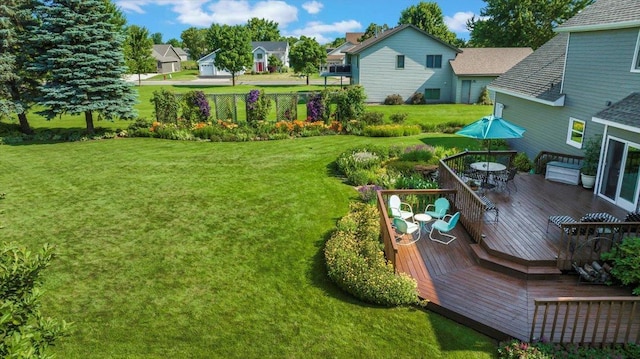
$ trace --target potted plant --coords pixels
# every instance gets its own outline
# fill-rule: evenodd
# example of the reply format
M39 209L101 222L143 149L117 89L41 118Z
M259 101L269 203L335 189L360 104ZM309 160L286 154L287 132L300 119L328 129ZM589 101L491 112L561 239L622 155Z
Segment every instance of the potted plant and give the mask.
M591 137L585 144L584 149L584 156L581 171L581 179L583 187L589 189L594 187L599 161L602 137L601 135Z

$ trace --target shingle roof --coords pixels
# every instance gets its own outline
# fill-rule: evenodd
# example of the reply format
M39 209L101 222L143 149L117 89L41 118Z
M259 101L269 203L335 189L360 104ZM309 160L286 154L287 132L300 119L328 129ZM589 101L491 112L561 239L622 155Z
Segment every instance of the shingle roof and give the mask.
M271 52L285 52L286 48L288 44L286 41L253 41L255 42L251 42L252 49L256 49L258 47L263 47L266 51Z
M364 34L364 32L347 32L346 35L346 42L350 42L352 44L358 44L359 42L359 38L363 36Z
M598 0L587 7L558 27L556 31L560 32L567 31L585 31L595 29L615 28L640 26L640 1L636 0Z
M563 96L560 92L565 59L566 48L568 39L568 33L560 33L553 38L501 76L491 82L490 87L497 90L504 90L517 93L540 100L555 102Z
M403 24L391 29L384 31L380 33L375 37L370 38L351 48L346 53L355 54L359 53L373 45L407 28L412 28L417 31L421 32L424 35L431 38L436 41L458 52L462 51L452 45L447 43L415 26L410 24Z
M521 61L533 52L532 48L462 48L462 53L457 54L456 58L450 61L453 70L456 75L461 76L465 75L470 76L477 76L481 75L486 76L497 76L504 73Z
M610 106L596 114L594 117L604 120L635 127L640 127L640 92L636 92L631 94L622 100Z
M152 48L152 56L157 60L163 62L175 62L180 60L178 55L174 51L170 51L174 48L169 44L154 44Z

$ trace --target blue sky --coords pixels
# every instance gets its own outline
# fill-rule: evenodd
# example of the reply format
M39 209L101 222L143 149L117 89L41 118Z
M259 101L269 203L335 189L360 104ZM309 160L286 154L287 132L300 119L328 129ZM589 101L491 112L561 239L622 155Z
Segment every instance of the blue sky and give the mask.
M174 38L179 39L181 32L190 27L208 28L212 23L235 25L246 24L247 20L254 17L263 18L278 22L281 35L298 37L302 35L313 37L322 44L329 42L338 37L343 37L346 32L363 32L370 23L386 24L392 27L396 26L402 10L420 1L398 0L266 0L259 1L253 0L113 0L127 16L128 23L146 27L150 33L162 32L164 41ZM447 24L461 38L468 39L469 35L465 26L466 20L473 15L478 15L485 2L481 0L437 0Z

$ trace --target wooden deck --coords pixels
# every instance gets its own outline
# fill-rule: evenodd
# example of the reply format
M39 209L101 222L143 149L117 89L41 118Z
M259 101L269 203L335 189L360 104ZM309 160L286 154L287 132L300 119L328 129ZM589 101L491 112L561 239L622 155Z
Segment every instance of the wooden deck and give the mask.
M576 275L556 275L541 279L528 279L478 264L477 247L461 225L453 231L459 238L447 246L430 240L427 233L423 233L422 238L414 244L399 246L395 264L398 271L407 273L417 280L420 297L429 300L429 308L496 338L512 337L528 341L534 314L534 299L546 297L583 297L630 296L630 290L602 285L579 285ZM552 225L546 230L548 216L561 214L579 218L586 212L608 212L623 219L626 212L594 196L591 191L575 186L546 181L542 175L519 174L515 180L517 191L510 185L511 193L490 193L485 194L500 207L499 223L485 225L484 245L489 252L524 264L554 264L558 249L559 229ZM490 213L486 217L490 221L494 215Z

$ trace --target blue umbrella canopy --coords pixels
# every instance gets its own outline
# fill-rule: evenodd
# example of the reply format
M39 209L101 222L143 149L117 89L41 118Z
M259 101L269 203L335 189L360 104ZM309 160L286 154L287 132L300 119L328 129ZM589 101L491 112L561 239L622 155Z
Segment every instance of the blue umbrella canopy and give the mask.
M492 115L488 115L464 127L455 133L455 134L478 139L499 139L522 138L525 131L525 129L506 120Z

